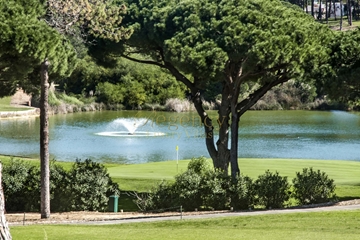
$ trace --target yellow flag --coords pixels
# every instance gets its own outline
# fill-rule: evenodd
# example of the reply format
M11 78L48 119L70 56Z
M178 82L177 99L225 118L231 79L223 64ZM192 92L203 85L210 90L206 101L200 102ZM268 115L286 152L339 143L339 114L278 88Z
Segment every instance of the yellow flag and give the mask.
M176 146L176 150L177 152L179 148L177 147L179 146Z

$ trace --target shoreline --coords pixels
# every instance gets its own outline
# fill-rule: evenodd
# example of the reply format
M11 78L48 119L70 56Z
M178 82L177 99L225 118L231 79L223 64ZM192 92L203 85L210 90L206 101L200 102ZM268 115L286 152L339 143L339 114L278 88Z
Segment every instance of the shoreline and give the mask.
M13 111L0 111L0 120L3 119L12 119L28 117L36 117L40 116L40 109L36 108L30 108L29 110Z

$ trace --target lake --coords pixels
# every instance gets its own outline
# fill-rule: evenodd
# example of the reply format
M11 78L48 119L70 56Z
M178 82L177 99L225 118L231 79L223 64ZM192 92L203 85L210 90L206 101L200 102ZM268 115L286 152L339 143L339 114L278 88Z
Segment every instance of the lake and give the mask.
M203 127L196 113L179 113L136 111L105 111L101 112L89 112L50 116L50 143L49 147L51 159L70 161L89 158L97 161L123 163L140 163L181 159L187 159L200 156L209 157L203 136ZM344 160L360 160L360 114L337 111L249 111L241 119L239 131L239 158L290 158ZM23 119L6 119L0 120L0 154L33 157L39 157L39 118L25 118ZM136 126L135 134L131 135L121 121L130 122L130 128ZM209 114L215 118L216 111Z

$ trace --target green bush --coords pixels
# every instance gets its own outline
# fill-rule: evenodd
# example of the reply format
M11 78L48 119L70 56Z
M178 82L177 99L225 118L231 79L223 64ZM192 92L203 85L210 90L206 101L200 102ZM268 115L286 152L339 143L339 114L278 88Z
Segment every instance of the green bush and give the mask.
M6 211L35 211L39 209L40 205L40 174L39 169L33 166L28 163L11 159L9 164L4 165L2 175L2 179L5 199L6 207Z
M211 171L212 168L210 163L206 158L202 156L203 157L196 158L192 158L188 165L187 169L190 170L191 170L200 175L203 175L210 171Z
M255 192L253 180L250 177L241 175L235 181L234 180L230 186L229 191L231 202L231 207L232 207L236 210L242 210L246 209L253 208L255 203Z
M70 183L71 181L68 172L61 166L52 161L50 165L50 183L51 197L50 207L52 212L62 212L69 211L71 210L70 206L69 201L71 198L71 192Z
M50 169L51 211L60 212L74 210L104 210L107 205L109 196L115 194L119 194L119 188L117 184L112 181L107 172L106 168L102 165L86 159L84 162L76 161L70 171L66 171L60 166L51 161ZM4 165L2 176L6 207L7 212L24 211L40 211L40 171L39 166L35 166L25 162L11 159L10 163Z
M333 179L329 179L328 175L324 172L320 172L320 170L315 171L311 168L304 168L302 172L303 173L297 172L296 176L293 180L293 186L294 190L293 195L296 200L301 204L313 204L326 202L335 197L334 191L336 186Z
M123 102L126 92L126 88L118 84L114 84L106 82L102 83L99 83L96 88L97 95L98 99L96 99L100 102L102 102L110 104L118 104Z
M88 159L83 162L77 159L69 173L70 182L71 198L71 210L88 210L90 211L103 210L106 208L108 201L108 195L115 194L119 194L116 192L111 192L111 190L116 191L115 185L112 181L106 169L102 164L94 162Z
M258 198L258 203L265 206L267 209L274 208L283 208L285 201L289 200L290 196L290 186L287 180L287 177L280 177L278 171L274 174L267 170L264 174L259 176L255 183L255 192Z
M202 176L202 180L200 185L201 189L200 188L200 193L202 200L202 204L205 209L213 209L217 210L228 209L230 205L230 199L228 190L231 182L231 178L223 172L217 170L215 171L210 171L206 173Z

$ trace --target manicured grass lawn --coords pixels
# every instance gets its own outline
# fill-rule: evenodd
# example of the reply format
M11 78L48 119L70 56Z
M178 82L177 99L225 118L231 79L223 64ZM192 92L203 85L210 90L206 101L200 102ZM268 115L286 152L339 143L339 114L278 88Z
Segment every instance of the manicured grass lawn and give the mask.
M6 111L4 112L13 111L18 111L29 110L29 108L21 107L16 107L10 106L11 97L3 97L5 98L0 98L0 111Z
M92 225L32 225L11 227L11 232L14 239L22 240L43 239L61 239L84 240L91 239L95 240L99 239L120 239L125 240L154 239L158 240L163 239L181 240L202 239L210 240L227 239L255 239L262 240L274 239L278 240L285 239L304 239L308 240L331 239L342 240L359 239L360 233L360 211L342 211L338 212L329 212L307 213L264 215L220 218L200 220L187 220L124 224L96 226Z

